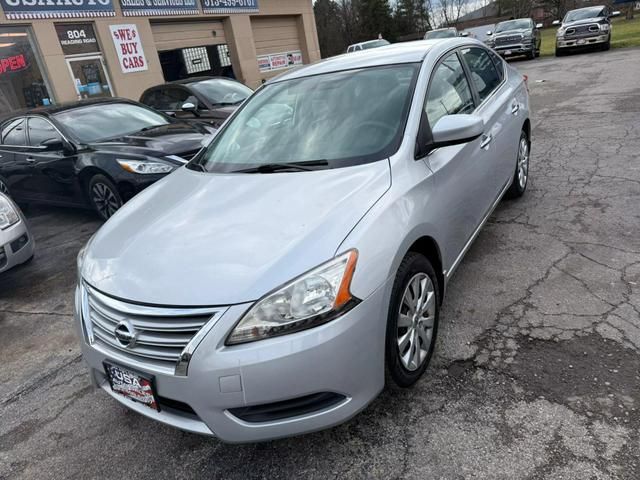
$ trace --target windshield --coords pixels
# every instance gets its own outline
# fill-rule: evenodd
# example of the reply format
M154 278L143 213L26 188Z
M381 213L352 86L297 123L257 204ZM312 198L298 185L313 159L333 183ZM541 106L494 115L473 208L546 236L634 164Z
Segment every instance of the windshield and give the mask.
M391 44L386 40L380 39L382 40L378 40L367 42L361 44L362 49L368 49L380 47L385 46Z
M587 8L583 9L575 10L568 12L564 20L565 23L570 22L586 19L598 17L605 16L605 12L603 8L599 7L593 8Z
M165 116L146 108L134 104L120 103L106 103L85 106L64 111L54 115L55 119L73 136L83 143L88 143L120 137L171 123Z
M212 79L190 84L191 88L201 95L206 98L209 103L214 106L225 105L233 105L241 102L253 93L251 89L240 83L235 81L223 79Z
M345 166L386 158L398 149L405 123L415 79L419 68L415 63L330 73L280 82L266 86L248 100L241 109L219 133L204 153L196 158L190 168L215 172L235 172L266 165L309 162L317 164L326 162L325 168Z
M528 19L519 19L517 20L513 20L502 22L498 24L495 30L496 33L513 30L528 29L532 28L532 22Z
M425 39L431 39L448 38L452 38L457 36L455 31L447 29L448 30L439 30L427 32L425 36Z

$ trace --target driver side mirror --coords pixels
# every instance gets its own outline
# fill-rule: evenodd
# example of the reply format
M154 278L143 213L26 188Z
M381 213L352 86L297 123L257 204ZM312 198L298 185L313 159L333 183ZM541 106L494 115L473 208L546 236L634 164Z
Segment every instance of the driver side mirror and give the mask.
M476 115L470 114L453 114L444 116L438 120L432 129L432 137L433 141L431 149L439 148L454 145L464 144L472 141L481 136L484 132L484 122L482 118Z
M66 141L58 137L54 137L41 142L40 146L46 151L60 151L66 154L70 154L75 152L74 147Z
M489 36L493 35L493 31L490 30L486 32L486 35Z
M557 26L561 24L561 21L559 20L554 20L552 23L553 26Z
M535 26L536 29L540 29L543 28L543 24L541 23L537 23Z
M608 16L611 17L616 17L621 15L621 12L619 11L614 11Z
M181 110L185 112L190 112L199 117L198 112L198 101L196 97L194 96L189 96L186 100L181 106Z

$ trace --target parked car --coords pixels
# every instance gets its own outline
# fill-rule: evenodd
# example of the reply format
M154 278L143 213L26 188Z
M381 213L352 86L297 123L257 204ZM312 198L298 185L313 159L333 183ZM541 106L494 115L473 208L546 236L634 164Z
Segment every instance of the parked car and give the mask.
M16 202L33 202L93 208L103 219L109 218L123 203L148 186L190 160L212 137L216 129L202 124L189 124L177 121L135 102L122 99L103 99L76 102L33 109L13 114L0 123L0 190L9 193Z
M524 55L531 59L537 58L540 54L541 42L541 34L539 29L542 28L542 24L536 24L531 18L520 18L501 22L496 25L495 31L488 31L486 44L491 47L503 57L520 56Z
M222 77L194 77L149 88L141 95L140 102L150 107L183 121L195 120L208 123L218 128L239 105L254 92L251 89L238 81Z
M380 47L390 45L389 41L382 39L373 40L350 45L347 50L347 53L351 53L357 51L366 50Z
M30 260L34 254L35 242L29 231L25 218L17 205L7 196L5 192L0 191L0 273L1 273Z
M558 19L552 25L561 25L556 34L556 42L555 55L560 56L577 49L596 46L603 50L609 50L612 30L610 18L620 15L619 11L612 12L609 7L600 5L568 11L561 23Z
M424 374L434 349L440 306L451 276L502 196L523 196L528 182L530 141L529 99L524 77L477 40L457 38L403 43L354 55L339 56L286 73L267 83L228 120L208 147L183 168L139 194L102 227L79 254L75 315L82 351L95 385L133 410L166 424L233 442L257 441L309 432L339 424L361 411L385 386L385 376L398 387L410 387Z
M435 39L450 38L454 38L459 36L458 30L454 27L450 27L448 28L443 28L431 30L425 33L424 39Z

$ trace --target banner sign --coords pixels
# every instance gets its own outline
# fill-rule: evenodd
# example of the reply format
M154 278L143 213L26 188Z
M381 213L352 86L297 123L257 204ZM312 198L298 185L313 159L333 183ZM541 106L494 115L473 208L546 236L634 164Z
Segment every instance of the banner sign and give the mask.
M81 24L55 24L56 31L64 54L69 55L93 53L98 53L100 50L94 29L91 23Z
M0 0L0 4L8 19L26 19L59 18L100 17L115 16L114 6L112 0Z
M148 70L147 62L144 53L141 40L135 24L128 24L124 25L110 25L111 34L118 56L121 69L123 73L130 73Z
M227 14L232 13L255 13L259 11L258 0L201 0L204 13L211 13L215 14L219 13L223 13Z
M302 55L301 51L288 52L261 56L258 57L258 64L260 72L267 72L291 67L297 65L303 64Z
M200 14L196 0L120 0L121 9L124 16L150 16L189 15Z

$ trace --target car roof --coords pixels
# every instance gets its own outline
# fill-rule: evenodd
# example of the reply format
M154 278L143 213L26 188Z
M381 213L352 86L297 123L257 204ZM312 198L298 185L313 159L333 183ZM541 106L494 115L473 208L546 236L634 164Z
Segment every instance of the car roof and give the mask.
M218 76L200 76L196 77L190 77L182 79L169 82L165 84L158 85L155 87L166 85L177 84L186 85L199 82L218 79L219 80L225 80L237 82L237 80L228 77ZM150 88L155 88L154 86Z
M33 108L22 109L13 111L4 115L0 115L0 121L4 121L15 117L29 115L37 115L48 116L65 111L85 106L114 103L124 103L137 104L137 103L129 99L114 97L90 99L68 102L64 102L47 106L41 106Z
M354 69L405 63L415 63L422 62L430 51L435 48L444 50L471 43L483 44L477 40L461 37L454 38L422 40L392 44L378 48L360 51L331 57L316 63L292 69L272 79L266 83L274 83L292 79L327 73Z

